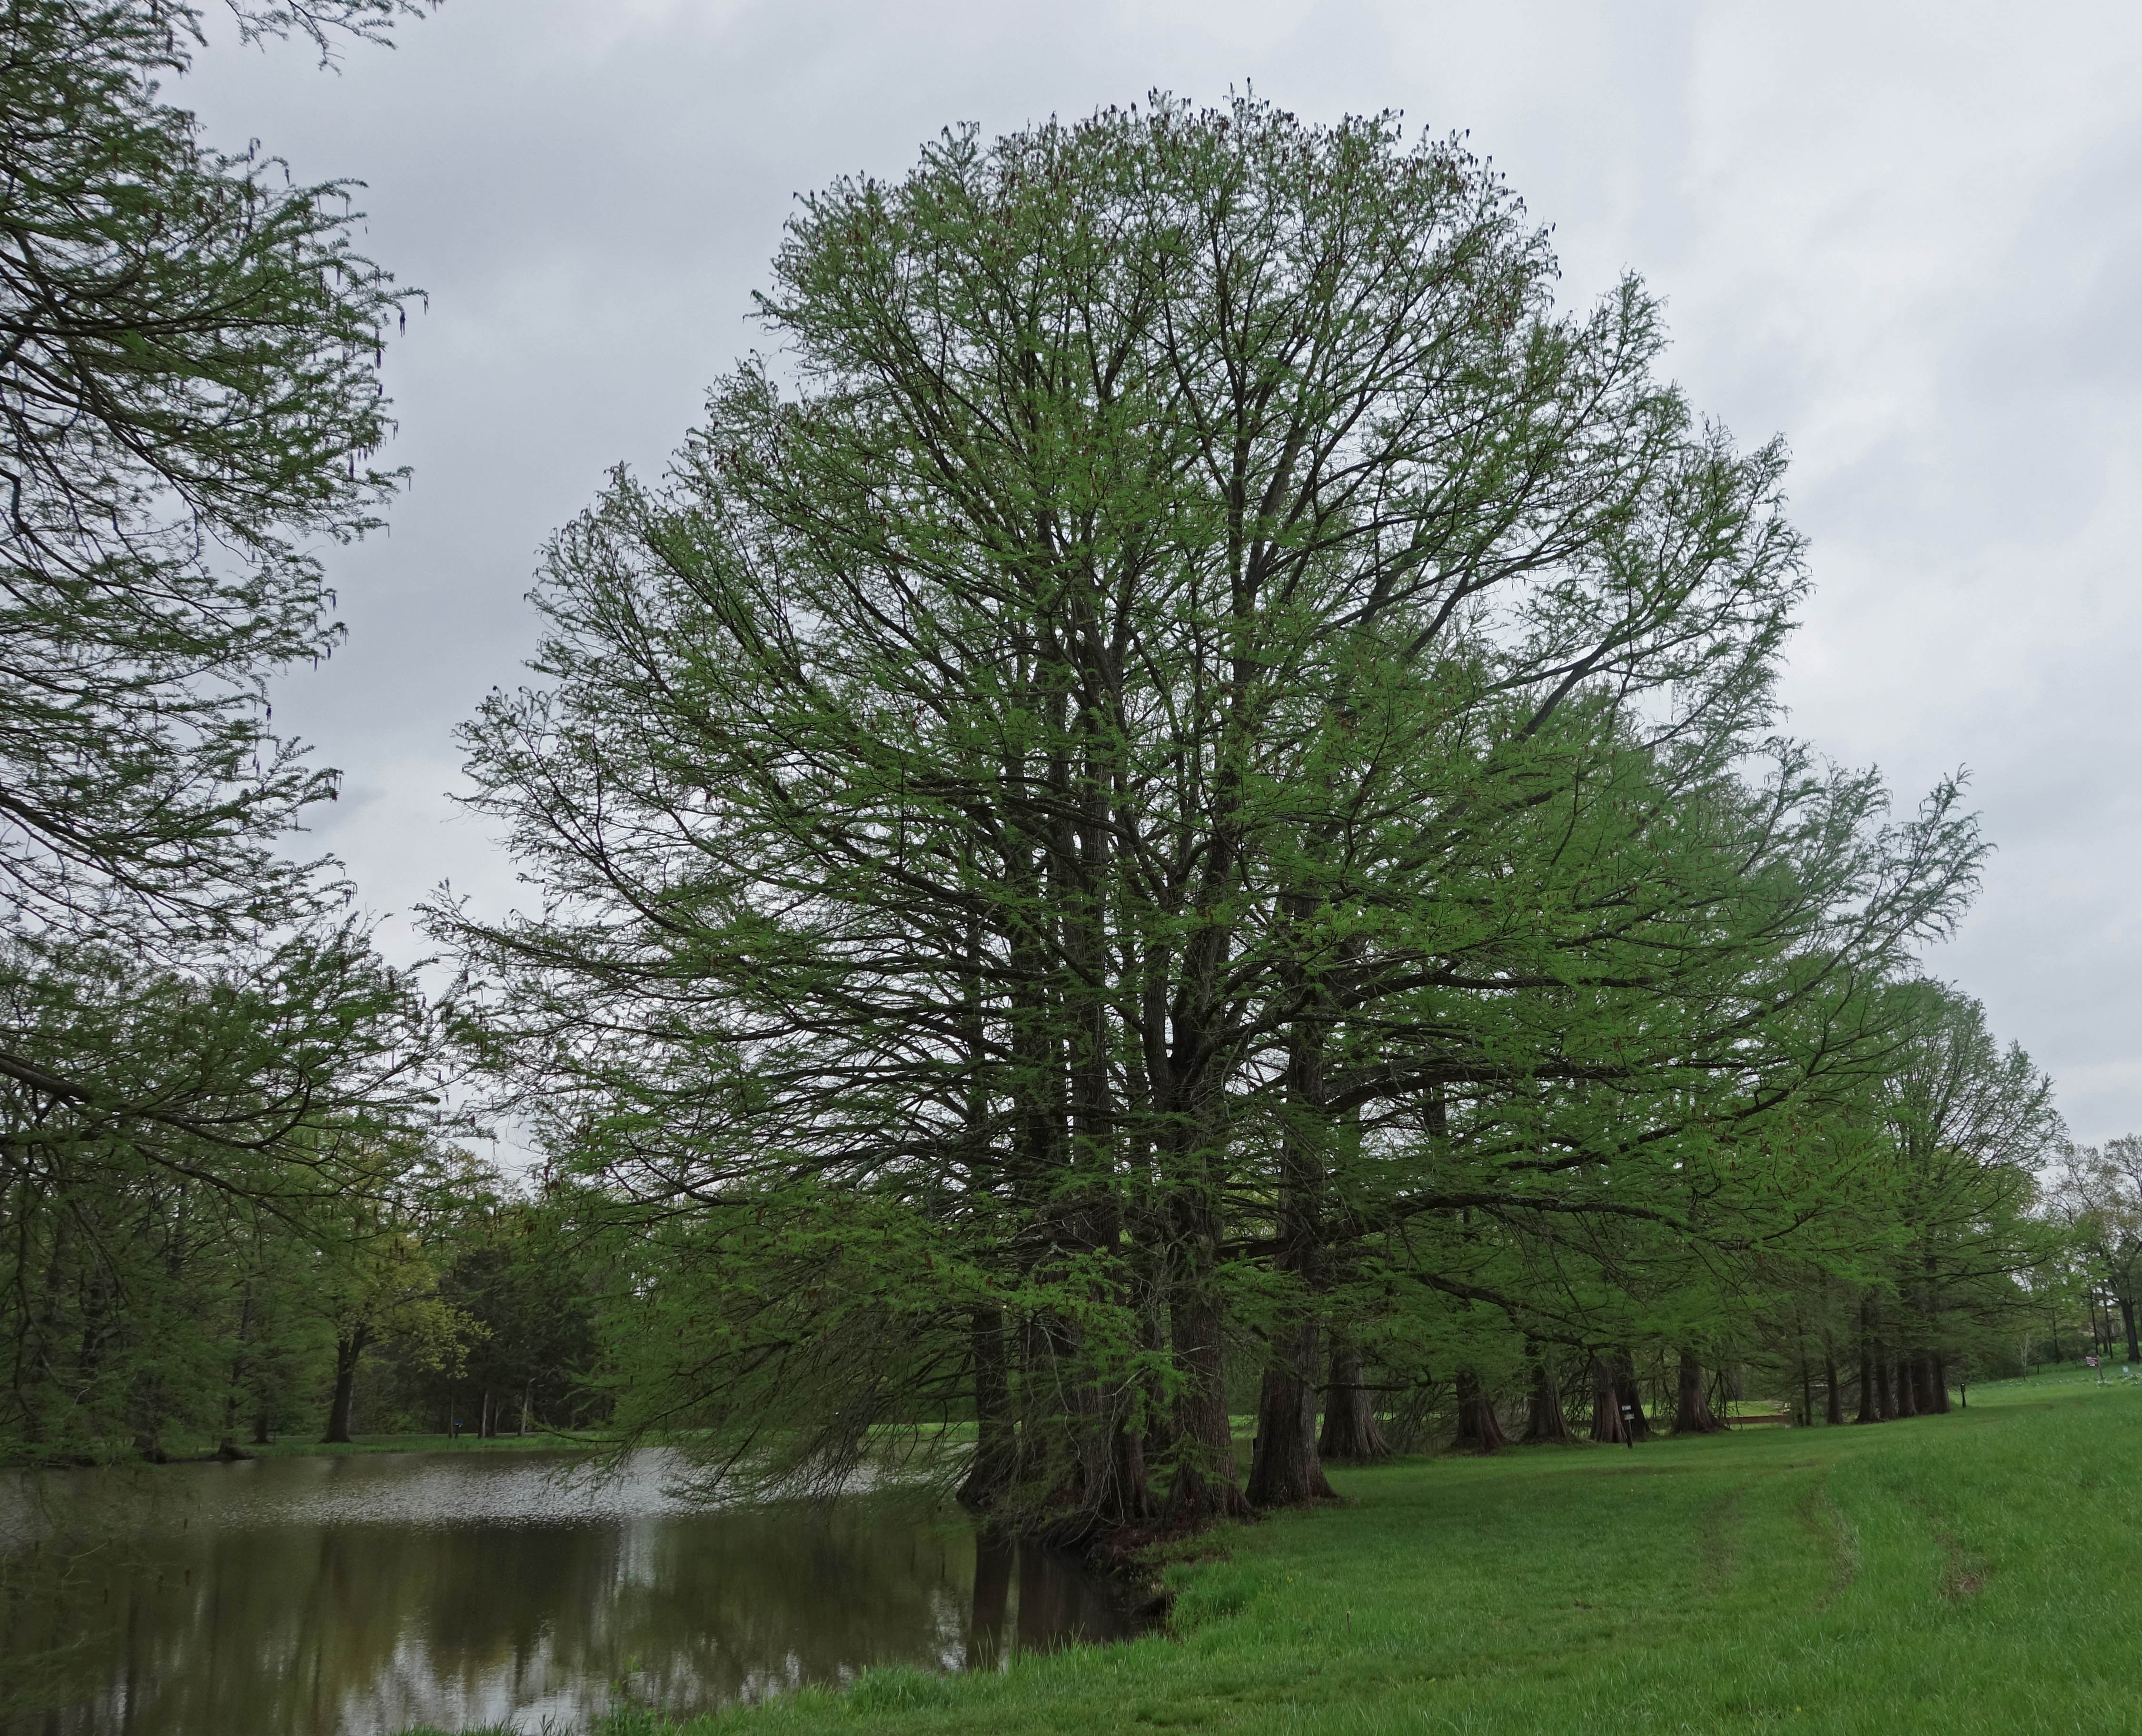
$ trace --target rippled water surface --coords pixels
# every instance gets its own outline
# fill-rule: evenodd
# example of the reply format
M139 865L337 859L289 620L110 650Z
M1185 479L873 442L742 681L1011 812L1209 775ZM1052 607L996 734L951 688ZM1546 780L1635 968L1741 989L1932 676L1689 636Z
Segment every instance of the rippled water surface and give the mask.
M633 1455L621 1474L597 1480L559 1458L462 1450L49 1473L0 1484L0 1726L7 1736L385 1736L412 1724L573 1726L610 1704L618 1689L683 1713L846 1677L872 1663L990 1668L1015 1649L1121 1636L1133 1624L1116 1587L1056 1556L989 1545L953 1515L861 1497L822 1509L695 1511L667 1492L674 1463L655 1452Z

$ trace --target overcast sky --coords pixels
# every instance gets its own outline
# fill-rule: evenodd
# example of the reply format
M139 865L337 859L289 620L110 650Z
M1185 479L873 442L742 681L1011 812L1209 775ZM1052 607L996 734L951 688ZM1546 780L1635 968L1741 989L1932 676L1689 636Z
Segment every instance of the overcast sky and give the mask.
M526 597L541 540L590 498L613 464L658 471L718 371L759 338L743 317L796 195L851 170L898 175L942 126L970 120L994 132L1165 91L1204 101L1244 83L1310 119L1397 107L1409 130L1465 131L1558 237L1568 297L1587 301L1631 269L1668 299L1674 372L1695 404L1750 443L1782 432L1795 455L1790 493L1817 580L1785 680L1794 729L1843 762L1879 765L1907 807L1942 773L1963 767L1999 851L1962 935L1929 958L2055 1075L2072 1131L2090 1142L2142 1127L2142 931L2134 893L2142 843L2136 567L2142 533L2142 15L2128 4L1449 5L1434 0L1179 0L1179 3L769 0L452 0L441 13L323 75L298 50L214 49L182 91L220 143L259 138L306 176L363 179L373 254L431 296L387 360L402 432L392 456L417 473L386 536L330 558L351 639L327 667L284 684L276 713L347 777L317 836L348 863L393 956L414 957L422 942L398 915L442 879L499 907L515 898L511 866L448 797L461 779L452 731L491 686L514 684L535 634Z

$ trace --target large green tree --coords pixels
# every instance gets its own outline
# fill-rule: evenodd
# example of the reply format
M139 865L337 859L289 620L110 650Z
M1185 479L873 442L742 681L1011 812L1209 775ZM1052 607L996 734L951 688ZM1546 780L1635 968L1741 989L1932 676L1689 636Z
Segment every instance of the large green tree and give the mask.
M1315 127L1251 101L1206 113L1167 101L998 140L950 133L903 182L845 181L804 204L761 307L786 351L725 379L664 486L621 476L550 551L540 688L495 699L469 732L473 775L546 895L539 913L495 925L438 913L490 984L496 1059L559 1139L648 1216L640 1419L708 1423L733 1457L837 1475L880 1423L948 1407L977 1419L970 1497L1082 1530L1153 1517L1157 1460L1177 1517L1241 1510L1226 1381L1231 1343L1266 1364L1256 1492L1273 1502L1315 1492L1314 1402L1327 1321L1407 1287L1494 1309L1520 1300L1468 1271L1490 1216L1509 1238L1582 1218L1700 1228L1781 1189L1795 1108L1869 1053L1866 990L1957 908L1978 846L1944 791L1912 822L1888 826L1880 788L1771 741L1770 673L1803 581L1774 446L1740 452L1660 377L1657 308L1633 281L1581 314L1558 307L1547 242L1502 183L1454 141L1405 142L1388 118Z

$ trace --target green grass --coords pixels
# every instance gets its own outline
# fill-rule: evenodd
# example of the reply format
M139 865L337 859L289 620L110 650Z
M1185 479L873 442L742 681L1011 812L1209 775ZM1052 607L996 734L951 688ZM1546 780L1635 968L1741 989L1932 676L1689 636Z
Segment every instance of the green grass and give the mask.
M604 1736L809 1736L809 1733L1063 1733L1162 1729L1306 1733L2088 1731L2142 1730L2142 1670L2134 1636L2142 1598L2142 1387L2099 1388L2076 1376L1973 1389L1969 1411L1867 1428L1765 1428L1636 1448L1537 1448L1334 1474L1349 1504L1231 1529L1204 1540L1220 1556L1167 1568L1177 1595L1172 1632L1119 1646L1020 1659L1003 1674L945 1678L910 1669L868 1672L846 1696L814 1692L678 1727L636 1713L610 1720Z

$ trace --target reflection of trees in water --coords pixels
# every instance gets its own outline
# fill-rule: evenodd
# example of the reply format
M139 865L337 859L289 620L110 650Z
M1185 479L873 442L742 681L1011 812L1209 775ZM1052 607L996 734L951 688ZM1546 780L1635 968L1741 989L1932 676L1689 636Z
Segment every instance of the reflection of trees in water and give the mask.
M299 1733L486 1722L518 1712L570 1721L600 1709L614 1679L628 1679L636 1697L684 1711L846 1677L871 1662L987 1667L1004 1655L1008 1635L1023 1650L1078 1630L1099 1637L1121 1630L1122 1612L1102 1586L1039 1552L977 1545L964 1526L879 1503L626 1518L600 1522L444 1526L357 1522L290 1523L255 1492L244 1503L181 1511L129 1498L83 1502L129 1519L135 1546L103 1557L53 1547L12 1559L21 1595L2 1638L10 1655L77 1640L28 1704L71 1708L57 1717L0 1718L0 1730L64 1736L132 1729L176 1736L256 1729Z

